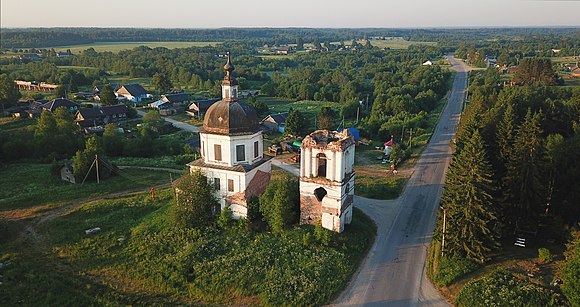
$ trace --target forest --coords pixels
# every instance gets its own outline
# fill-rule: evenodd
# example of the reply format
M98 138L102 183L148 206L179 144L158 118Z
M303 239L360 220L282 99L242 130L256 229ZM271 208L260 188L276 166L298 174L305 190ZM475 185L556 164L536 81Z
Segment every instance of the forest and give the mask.
M571 35L579 35L577 28L509 28L465 29L391 29L377 28L351 29L277 28L230 28L208 29L146 29L124 28L45 28L11 29L2 28L0 32L0 48L42 48L102 42L138 42L161 41L224 41L243 40L250 43L254 46L260 46L264 44L295 44L299 38L308 43L320 42L349 41L356 38L363 39L374 37L401 37L407 40L439 42L441 46L448 46L453 47L464 42L480 43L487 40L504 42L513 41L513 37L520 41L535 41L550 45L550 48L562 48L560 40Z
M518 86L498 86L501 77L492 68L472 75L468 104L462 115L455 142L453 159L446 180L442 201L446 222L445 227L440 216L432 248L442 253L443 257L433 254L442 268L433 278L440 285L449 285L459 276L477 270L478 265L495 262L499 258L520 253L509 248L515 243L538 247L539 257L547 263L552 261L552 253L570 239L570 229L578 224L580 216L580 186L578 182L580 171L577 162L580 157L580 88L548 86L555 73L549 69L539 78L528 78ZM519 295L525 304L540 305L562 304L557 292L514 278L513 271L504 269L465 287L456 299L459 306L477 305L482 302L468 291L482 291L493 284L504 286L510 283L518 284L509 295L522 291ZM578 285L575 279L561 273L566 286L562 288L567 295ZM546 64L542 59L527 58L529 67L541 67ZM573 305L577 303L576 296L567 297ZM507 299L494 294L493 300ZM442 240L446 240L444 247L440 247Z

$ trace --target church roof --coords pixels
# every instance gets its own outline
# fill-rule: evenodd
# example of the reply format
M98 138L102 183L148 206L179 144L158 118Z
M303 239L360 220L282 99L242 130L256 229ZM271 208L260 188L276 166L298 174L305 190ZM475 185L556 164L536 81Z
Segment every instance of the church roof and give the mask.
M239 135L256 133L259 129L259 121L255 109L246 103L237 99L237 92L232 98L224 98L210 106L205 114L203 126L200 131L204 133L226 135ZM228 59L224 68L226 75L222 83L222 87L233 86L237 85L237 81L233 75L234 66L231 62L230 54L228 52Z
M259 130L259 123L256 111L253 107L244 102L239 100L231 101L220 100L209 107L205 115L203 126L200 130L204 133L227 135L253 134Z

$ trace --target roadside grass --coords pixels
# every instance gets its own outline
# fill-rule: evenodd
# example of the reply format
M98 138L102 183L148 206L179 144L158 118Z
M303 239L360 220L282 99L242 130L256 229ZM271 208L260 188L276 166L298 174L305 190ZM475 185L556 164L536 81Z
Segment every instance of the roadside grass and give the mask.
M4 305L65 305L70 303L88 305L214 304L245 305L320 305L331 300L345 287L373 242L376 231L374 223L355 207L352 224L341 234L328 233L331 237L328 246L317 240L314 226L295 226L280 235L265 232L255 233L249 231L243 223L235 223L230 228L180 229L171 226L173 197L170 189L160 190L155 202L150 201L147 194L97 201L89 203L66 215L50 221L39 229L47 238L51 252L31 254L25 245L14 245L0 257L0 262L10 264L0 268L4 291L0 292L0 302ZM102 231L88 236L84 231L93 227L101 227Z
M106 194L128 190L137 190L169 182L169 176L167 172L159 171L132 169L124 169L120 171L121 175L102 180L100 184L87 180L84 185L68 183L51 174L50 165L42 164L9 164L0 169L0 185L4 188L0 189L0 216L25 217L30 214L56 207L72 201L76 201L91 197L106 196Z
M357 175L355 178L355 194L368 198L385 200L390 199L396 199L401 193L408 178L405 178L401 176L396 177L376 176L372 176Z
M181 170L185 168L184 164L177 163L175 156L162 156L158 157L147 158L143 157L113 157L109 159L116 165L127 166L155 167L162 168L167 168Z
M117 53L123 50L130 50L140 46L145 46L151 48L164 47L170 49L194 47L216 46L222 42L98 42L94 43L54 47L55 51L65 51L70 49L73 54L77 54L87 49L92 48L99 52L110 52Z

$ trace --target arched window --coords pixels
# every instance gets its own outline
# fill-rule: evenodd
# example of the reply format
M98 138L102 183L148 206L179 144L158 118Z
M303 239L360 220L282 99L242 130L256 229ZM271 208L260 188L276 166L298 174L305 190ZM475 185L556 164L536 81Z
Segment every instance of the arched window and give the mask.
M321 202L323 198L327 195L327 191L324 188L320 187L316 189L315 188L314 193L318 201Z
M320 153L316 155L317 161L317 176L320 177L326 177L327 163L327 159L325 154L321 153Z

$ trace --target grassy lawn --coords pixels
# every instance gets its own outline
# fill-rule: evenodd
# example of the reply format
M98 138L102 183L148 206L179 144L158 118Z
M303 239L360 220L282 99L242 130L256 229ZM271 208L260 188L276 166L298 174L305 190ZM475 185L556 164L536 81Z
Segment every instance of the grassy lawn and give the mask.
M116 53L123 50L129 50L141 46L146 46L150 48L163 47L170 49L181 48L196 47L215 46L221 43L219 42L97 42L97 43L74 45L55 47L55 51L65 51L69 48L73 54L77 54L89 48L94 48L98 52L104 52L108 51Z
M0 169L0 185L4 188L0 189L0 216L23 217L82 199L101 196L111 193L129 190L138 190L169 182L169 174L166 172L146 170L130 169L121 170L121 175L104 180L99 184L87 180L84 185L67 183L49 173L51 165L39 164L10 164Z
M336 110L340 109L340 104L332 102L314 101L309 101L305 100L301 101L293 101L288 99L271 97L258 97L258 101L262 101L268 105L270 114L288 112L290 108L298 110L303 113L309 126L307 130L315 130L315 117L318 113L321 107L328 106ZM337 122L338 125L338 119Z
M147 194L91 202L66 215L55 219L40 227L39 232L45 239L45 252L34 252L23 243L14 241L0 248L0 262L7 265L0 268L3 289L0 293L0 305L8 306L21 305L184 305L320 305L329 301L345 287L372 243L376 230L371 220L355 208L352 225L342 234L333 234L329 244L322 244L317 240L313 226L296 226L280 235L264 232L251 232L237 223L226 229L209 228L203 231L195 229L179 229L172 227L172 194L169 189L159 192L155 202L150 201ZM83 230L99 226L103 231L87 236Z

